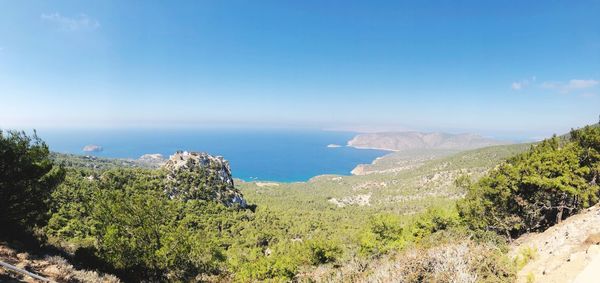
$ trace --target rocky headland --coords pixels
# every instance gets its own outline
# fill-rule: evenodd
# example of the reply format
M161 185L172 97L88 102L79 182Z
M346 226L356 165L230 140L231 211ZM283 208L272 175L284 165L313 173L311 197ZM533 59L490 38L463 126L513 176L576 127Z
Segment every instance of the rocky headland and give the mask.
M216 200L227 206L233 206L238 205L245 208L247 204L240 191L235 188L229 163L222 156L214 156L201 152L196 152L178 151L168 159L162 168L167 171L167 185L164 191L172 198L177 198L185 200L195 199L212 200Z
M382 133L371 133L359 134L349 141L347 145L355 148L372 149L395 151L418 150L428 149L443 150L466 150L479 148L496 145L509 144L505 142L483 137L475 134L458 134L436 133L406 132L384 132Z

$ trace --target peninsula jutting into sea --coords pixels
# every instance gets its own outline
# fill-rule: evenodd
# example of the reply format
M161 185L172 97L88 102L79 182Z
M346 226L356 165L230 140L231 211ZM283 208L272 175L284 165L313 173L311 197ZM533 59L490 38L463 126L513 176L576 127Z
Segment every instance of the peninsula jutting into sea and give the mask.
M178 131L151 131L137 130L133 133L115 130L107 130L95 131L93 135L80 130L54 132L50 130L39 130L48 137L47 142L60 153L69 154L82 154L106 158L113 158L137 161L142 164L159 164L175 151L185 149L226 156L234 169L234 177L248 181L281 181L285 182L306 181L318 175L330 174L349 175L364 164L369 164L393 151L444 150L450 152L508 143L489 139L485 139L476 135L404 132L372 134L324 131L264 130L257 132L229 130L183 129ZM99 144L85 145L81 151L81 143L94 142ZM285 147L281 147L281 142L285 142ZM343 147L339 144L349 144Z

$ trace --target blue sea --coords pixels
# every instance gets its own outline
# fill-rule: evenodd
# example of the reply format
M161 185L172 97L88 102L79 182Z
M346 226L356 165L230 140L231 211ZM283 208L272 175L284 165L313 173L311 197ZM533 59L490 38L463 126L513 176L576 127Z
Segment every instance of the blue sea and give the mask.
M213 155L221 155L230 162L234 177L248 181L257 180L288 182L305 181L320 174L333 174L348 175L355 166L362 163L370 163L376 158L384 155L389 152L377 150L356 149L344 146L357 133L309 130L205 129L163 129L159 130L139 129L113 130L38 130L38 135L49 145L51 150L56 152L98 156L103 157L136 159L145 154L159 153L166 157L178 150L197 151L207 152ZM92 153L83 152L83 147L91 144L101 146L104 151ZM336 148L326 146L330 144L343 145Z

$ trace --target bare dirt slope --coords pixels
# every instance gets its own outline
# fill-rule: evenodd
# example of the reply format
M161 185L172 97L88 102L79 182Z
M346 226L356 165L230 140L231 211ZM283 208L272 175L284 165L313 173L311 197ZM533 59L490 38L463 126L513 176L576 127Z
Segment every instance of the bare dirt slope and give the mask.
M577 215L573 216L541 233L534 233L522 236L512 244L511 256L515 257L528 249L534 249L533 258L520 271L518 275L518 282L576 282L580 283L587 282L600 282L600 236L600 204L583 211Z

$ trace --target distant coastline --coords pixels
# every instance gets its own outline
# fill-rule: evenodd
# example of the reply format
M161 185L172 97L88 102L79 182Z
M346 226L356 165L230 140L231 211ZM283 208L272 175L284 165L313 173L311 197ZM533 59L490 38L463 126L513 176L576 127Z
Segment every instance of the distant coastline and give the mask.
M235 178L251 181L266 181L293 182L306 181L315 176L324 174L335 175L350 175L352 170L359 164L370 163L376 158L387 154L389 151L355 149L344 145L358 133L347 132L279 130L275 129L253 130L225 129L190 129L158 130L140 129L127 131L119 129L52 131L47 129L38 132L55 152L64 153L92 155L98 158L108 158L140 160L147 165L157 166L168 156L179 150L206 152L213 155L221 155L230 162L232 171ZM84 145L96 145L104 147L102 152L81 152Z
M459 134L453 134L438 132L383 132L377 133L358 134L347 143L348 146L356 148L365 149L387 150L392 151L419 150L437 150L441 149L448 150L466 150L479 148L496 145L510 144L506 142L484 137L476 134L467 133Z
M384 148L376 147L360 146L356 146L349 144L348 144L345 146L357 149L372 150L389 151L390 153L397 152L402 151L397 149ZM379 156L378 158L380 158Z

